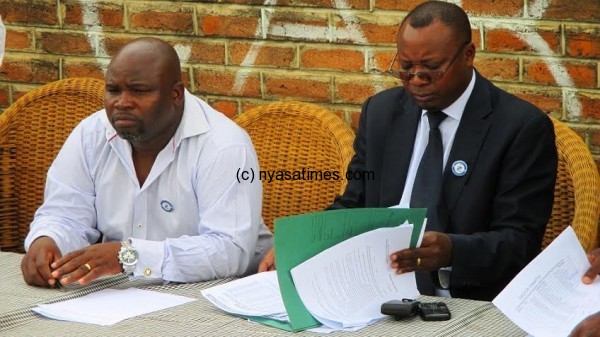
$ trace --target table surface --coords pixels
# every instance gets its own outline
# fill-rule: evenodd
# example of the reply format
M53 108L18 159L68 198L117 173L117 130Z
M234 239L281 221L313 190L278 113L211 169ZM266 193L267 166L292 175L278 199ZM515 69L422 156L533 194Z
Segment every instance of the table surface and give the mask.
M200 294L200 290L232 280L228 279L188 284L146 284L134 281L128 281L124 275L98 281L94 285L74 290L45 289L27 286L23 281L20 269L21 254L0 252L0 336L30 336L34 335L55 336L131 336L135 335L152 336L165 336L169 335L188 336L314 336L321 335L306 331L293 333L256 323L226 313L215 307ZM115 288L122 289L133 286L144 289L197 298L198 300L179 306L125 320L111 326L102 326L53 320L41 317L30 310L38 304L54 302L79 297L104 288ZM325 336L397 336L401 335L412 336L525 336L526 334L509 320L490 302L476 301L452 298L443 298L452 313L452 320L440 322L424 322L418 317L397 321L391 318L387 318L356 332L334 332ZM433 301L437 298L422 296L422 300Z

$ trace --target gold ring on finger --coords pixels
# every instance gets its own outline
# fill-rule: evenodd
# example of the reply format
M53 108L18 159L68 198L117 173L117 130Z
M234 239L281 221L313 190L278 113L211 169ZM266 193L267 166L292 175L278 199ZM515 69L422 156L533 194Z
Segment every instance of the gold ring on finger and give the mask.
M92 268L91 267L89 263L85 263L83 266L87 268L87 272L90 272Z
M419 266L421 265L421 258L419 257L418 256L416 265Z

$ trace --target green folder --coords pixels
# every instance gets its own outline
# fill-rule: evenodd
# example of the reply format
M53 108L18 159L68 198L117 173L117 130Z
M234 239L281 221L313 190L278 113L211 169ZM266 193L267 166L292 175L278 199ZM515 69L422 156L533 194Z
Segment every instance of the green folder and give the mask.
M410 247L416 247L426 213L426 209L374 208L362 208L360 209L344 209L312 213L280 218L275 220L275 231L274 244L276 253L275 259L280 290L290 322L284 323L268 319L253 317L255 321L289 331L300 331L321 325L309 312L304 305L295 288L291 275L290 270L310 258L324 250L352 237L377 228L398 226L406 221L414 225L410 243Z

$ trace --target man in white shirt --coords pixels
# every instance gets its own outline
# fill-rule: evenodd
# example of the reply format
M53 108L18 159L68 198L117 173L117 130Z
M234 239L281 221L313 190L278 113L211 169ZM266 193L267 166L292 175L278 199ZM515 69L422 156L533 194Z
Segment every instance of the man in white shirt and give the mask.
M244 274L254 271L263 252L271 246L272 236L261 221L262 189L260 181L237 180L238 171L258 170L257 156L248 135L233 122L187 91L182 83L179 60L174 49L164 41L152 38L141 38L130 42L120 50L110 63L105 78L106 84L105 107L84 120L73 130L48 172L44 203L37 211L25 243L26 253L21 265L23 276L27 284L46 287L75 282L85 284L101 276L124 272L137 276L181 282L191 282Z

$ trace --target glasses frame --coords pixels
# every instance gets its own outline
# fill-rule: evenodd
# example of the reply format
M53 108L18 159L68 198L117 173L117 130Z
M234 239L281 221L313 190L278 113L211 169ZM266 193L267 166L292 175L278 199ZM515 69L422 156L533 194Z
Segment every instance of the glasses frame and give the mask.
M391 62L391 63L387 72L393 76L405 82L408 82L414 78L415 76L424 81L431 83L441 79L450 69L454 63L465 47L471 43L471 41L466 41L461 47L458 51L453 57L448 65L444 71L438 70L432 70L418 71L414 72L409 70L395 70L394 65L396 62L398 54L397 50Z

